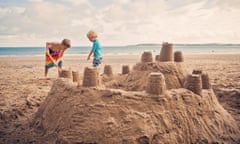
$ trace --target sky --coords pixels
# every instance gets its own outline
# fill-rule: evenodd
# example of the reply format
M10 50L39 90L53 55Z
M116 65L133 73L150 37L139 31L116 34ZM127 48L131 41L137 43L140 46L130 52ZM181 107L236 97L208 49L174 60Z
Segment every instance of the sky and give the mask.
M45 46L45 43L55 41L60 43L62 39L67 38L71 40L73 46L86 46L91 44L85 34L90 30L95 30L98 34L101 45L109 46L122 45L132 45L142 43L160 43L164 42L179 43L240 43L240 0L0 0L0 46Z

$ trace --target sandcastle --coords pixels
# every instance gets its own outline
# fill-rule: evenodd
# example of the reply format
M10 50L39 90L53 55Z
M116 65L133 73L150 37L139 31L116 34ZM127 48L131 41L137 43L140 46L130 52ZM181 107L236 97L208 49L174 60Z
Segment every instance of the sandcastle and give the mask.
M104 74L108 76L112 76L113 74L111 65L105 65L104 68Z
M92 68L86 67L84 71L83 82L82 86L83 85L85 87L92 87L99 86L100 84L99 72L97 68Z
M80 75L78 71L73 71L72 74L73 78L73 82L75 82L79 83L80 81Z
M165 94L166 88L165 79L163 74L161 73L150 73L148 80L146 91L147 93L160 95Z
M128 74L130 71L130 69L128 65L123 65L122 68L122 72L123 76L124 74Z
M60 77L65 78L72 79L73 78L72 71L71 69L67 70L62 70L60 74Z
M179 143L227 143L236 142L236 138L239 134L239 129L236 122L231 116L218 102L217 98L212 90L201 88L211 88L208 75L204 73L197 71L187 76L183 74L183 70L180 67L183 60L182 56L177 58L173 61L173 45L164 43L160 56L160 61L156 62L152 62L152 54L148 52L144 52L141 59L142 61L136 64L127 75L118 75L113 77L112 81L105 82L103 87L97 87L99 84L99 73L97 69L85 67L82 86L77 86L65 79L57 79L54 83L48 96L45 101L40 107L33 121L33 126L36 130L40 131L42 143L46 143L46 139L53 143L133 143L140 144Z
M142 62L144 63L149 62L153 62L153 59L152 52L148 51L146 51L142 54L141 61Z
M74 85L65 79L57 79L54 83L48 96L45 101L40 107L33 120L32 125L34 129L39 132L38 143L80 143L84 144L91 143L111 143L115 144L122 143L151 144L168 143L236 143L236 138L239 134L239 130L236 122L232 117L218 102L218 101L212 90L206 90L201 97L193 93L189 93L188 89L179 89L169 90L165 96L163 91L153 91L156 96L149 96L149 93L139 92L129 92L115 89L89 88ZM152 73L150 76L150 81L154 86L158 86L163 77L162 73Z
M193 74L192 75L188 75L184 84L184 87L199 95L203 94L202 93L202 84L201 75Z
M181 51L178 51L174 52L174 61L177 62L183 62L184 60L183 55Z
M160 54L160 56L159 61L164 62L169 61L173 61L174 60L173 57L173 44L167 43L163 43L162 48Z

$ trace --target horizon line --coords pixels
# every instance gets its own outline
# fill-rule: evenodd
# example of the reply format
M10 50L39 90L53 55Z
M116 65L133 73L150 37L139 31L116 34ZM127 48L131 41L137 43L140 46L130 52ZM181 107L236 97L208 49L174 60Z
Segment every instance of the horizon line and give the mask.
M171 44L178 45L240 45L240 43L173 43ZM162 45L162 43L137 43L139 44L134 44L118 45L102 45L102 47L106 47L117 46L134 46L149 45ZM0 46L0 48L7 47L7 48L22 47L46 47L44 46L37 46L31 45L33 46ZM81 46L77 45L74 45L70 47L92 47L88 45L83 45Z

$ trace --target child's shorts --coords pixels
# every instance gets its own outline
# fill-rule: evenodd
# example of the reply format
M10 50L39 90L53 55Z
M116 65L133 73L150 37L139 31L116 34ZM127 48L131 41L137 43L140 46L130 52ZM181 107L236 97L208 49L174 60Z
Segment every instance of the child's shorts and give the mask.
M101 64L102 58L94 58L93 61L93 67L96 67Z
M45 67L47 69L51 68L55 66L53 62L46 64ZM64 65L63 64L62 60L58 62L58 66L60 67Z

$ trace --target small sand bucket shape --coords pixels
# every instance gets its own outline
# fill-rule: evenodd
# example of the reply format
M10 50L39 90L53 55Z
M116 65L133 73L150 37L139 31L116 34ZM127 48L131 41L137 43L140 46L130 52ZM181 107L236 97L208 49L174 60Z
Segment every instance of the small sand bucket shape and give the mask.
M72 78L72 70L70 69L68 70L62 70L61 74L60 72L60 77L65 78L73 79Z
M128 65L123 65L122 68L122 72L123 76L124 74L128 74L130 71L130 69Z
M160 55L156 55L155 57L155 61L160 61Z
M201 76L202 80L202 88L205 89L211 89L211 85L209 77L207 73L203 73Z
M169 61L173 61L173 44L167 43L163 43L162 46L160 54L160 58L159 61L164 62Z
M108 76L112 76L113 74L111 65L105 65L104 68L104 74L106 74Z
M199 95L203 94L202 93L202 84L201 75L193 74L192 75L188 75L185 84L184 82L184 86L187 90L188 89L193 92Z
M163 74L161 73L150 73L149 78L148 76L148 81L146 91L147 93L161 95L165 94L166 90L165 78Z
M176 51L174 54L174 61L177 62L183 62L184 60L183 55L181 51Z
M80 75L78 71L74 71L72 72L73 78L73 82L75 82L79 83L80 81Z
M86 87L90 87L99 86L100 82L99 74L98 69L94 68L90 68L86 67L84 71L83 82L83 86Z
M141 60L143 63L148 62L153 62L152 54L153 53L149 51L145 51L142 55Z

